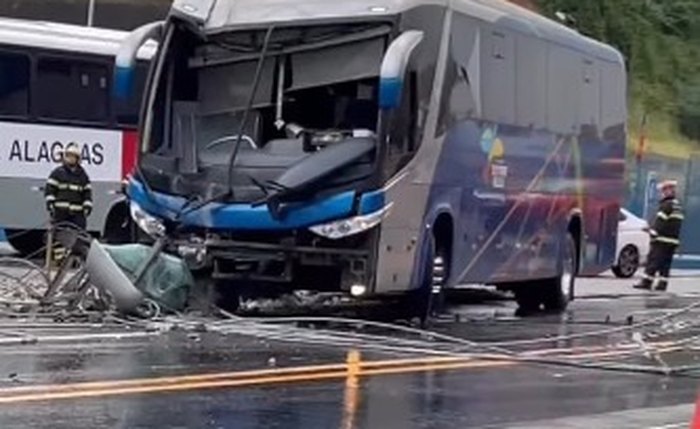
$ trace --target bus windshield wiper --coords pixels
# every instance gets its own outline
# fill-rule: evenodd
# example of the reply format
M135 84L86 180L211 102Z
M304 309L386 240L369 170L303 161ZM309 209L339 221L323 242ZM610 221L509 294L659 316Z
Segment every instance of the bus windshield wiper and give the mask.
M243 137L244 132L252 109L259 84L261 80L265 60L272 36L274 30L274 26L270 26L267 30L256 69L251 89L241 123L240 123L235 144L229 159L227 170L227 195L233 195L234 166Z

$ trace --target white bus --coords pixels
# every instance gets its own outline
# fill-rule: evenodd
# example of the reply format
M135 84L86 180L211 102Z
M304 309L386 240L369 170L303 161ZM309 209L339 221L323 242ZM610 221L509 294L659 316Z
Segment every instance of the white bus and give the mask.
M93 182L95 210L89 221L88 229L92 232L106 235L119 233L125 212L118 193L121 181L135 164L139 97L123 101L113 98L111 93L114 57L126 32L43 22L0 19L0 188L4 197L0 209L0 225L6 229L9 242L21 253L30 253L42 246L42 237L48 221L42 194L44 183L50 172L60 161L62 148L73 141L82 147L84 165ZM139 91L145 82L148 61L155 50L155 45L149 44L139 50L135 90Z

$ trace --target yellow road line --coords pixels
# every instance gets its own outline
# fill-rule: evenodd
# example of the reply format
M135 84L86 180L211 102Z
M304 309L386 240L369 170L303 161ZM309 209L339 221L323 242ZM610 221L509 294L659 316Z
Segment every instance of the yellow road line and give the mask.
M223 388L244 387L302 382L323 381L344 379L348 377L347 370L305 374L296 374L240 379L216 380L175 384L149 385L96 389L96 390L41 392L0 397L0 404L13 404L17 403L72 399L130 395L149 393L159 393ZM378 368L360 371L356 376L373 376L425 372L441 370L452 370L470 368L478 368L497 367L515 365L513 361L490 362L484 361L475 361L473 362L447 362L432 364L422 364L397 367Z
M331 371L345 371L348 366L344 363L334 364L314 365L286 368L271 368L256 370L224 372L220 373L198 374L123 380L111 380L52 385L43 385L0 388L0 396L12 394L39 392L55 392L95 390L150 385L164 385L197 382L207 382L228 379L243 379L272 376L282 376L315 373ZM364 371L378 367L386 368L387 367L413 365L440 364L462 362L477 363L477 359L461 357L424 357L416 358L359 362L360 369ZM607 351L603 348L597 346L589 348L569 349L549 349L550 353L556 351L561 353L574 352L585 352L597 350L601 350L600 353L572 355L566 355L561 358L576 357L600 357L618 355L627 350ZM523 353L527 357L535 357L544 355L546 351L539 351L531 353ZM494 355L494 359L502 360L502 357Z
M54 385L17 387L0 389L0 404L12 404L16 403L111 396L118 396L149 393L187 391L220 388L227 388L344 379L350 375L354 377L363 377L435 371L502 367L518 365L519 361L493 356L494 360L453 357L437 357L388 360L311 366L191 375L125 380L104 381ZM616 351L599 351L566 356L565 358L594 358L619 356L628 353L627 348ZM659 350L665 352L676 350L675 346Z
M46 385L0 388L0 396L10 394L34 392L88 390L95 390L107 388L116 388L149 385L163 385L196 382L206 382L227 379L245 379L272 376L292 376L298 374L308 374L335 371L347 371L347 363L337 364L315 365L298 367L266 369L257 370L175 376L125 380L113 380L55 385ZM465 361L465 358L455 357L448 357L432 358L405 359L359 362L360 370L381 367L401 366L418 364L423 362L434 363Z

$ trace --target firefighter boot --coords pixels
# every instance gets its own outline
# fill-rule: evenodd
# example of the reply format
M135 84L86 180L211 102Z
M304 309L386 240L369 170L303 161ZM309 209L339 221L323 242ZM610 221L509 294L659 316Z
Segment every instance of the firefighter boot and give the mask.
M666 279L661 279L657 284L655 288L656 292L657 291L665 292L667 290L668 286L668 280Z
M652 280L649 278L645 276L640 283L634 285L633 288L637 289L646 290L651 290L652 288Z

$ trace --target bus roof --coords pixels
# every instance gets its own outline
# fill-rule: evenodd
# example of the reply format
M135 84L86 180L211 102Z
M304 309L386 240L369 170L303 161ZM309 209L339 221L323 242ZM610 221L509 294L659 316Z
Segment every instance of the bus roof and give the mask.
M238 27L248 27L262 24L325 19L378 17L394 15L421 5L441 5L452 8L473 17L500 25L531 36L546 39L610 61L624 63L623 57L614 48L584 36L567 27L505 0L174 0L173 9L184 15L197 15L204 20L205 31L212 33Z
M0 45L4 46L41 48L69 52L112 56L116 55L121 42L128 36L129 32L40 21L34 21L0 18ZM147 60L152 57L157 47L156 42L148 42L139 52L139 58Z

